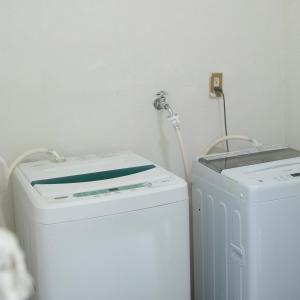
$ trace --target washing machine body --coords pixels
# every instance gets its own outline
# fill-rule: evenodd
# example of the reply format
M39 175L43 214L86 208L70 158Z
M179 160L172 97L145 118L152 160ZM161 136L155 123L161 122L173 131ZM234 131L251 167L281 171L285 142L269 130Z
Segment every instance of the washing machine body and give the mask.
M13 178L14 201L17 233L25 250L29 268L34 278L35 288L33 299L38 300L97 300L101 299L106 300L190 300L189 241L189 219L187 185L184 181L154 164L132 153L119 153L105 156L91 156L83 158L70 158L61 163L42 161L22 164L16 171Z
M195 160L193 167L192 197L193 201L194 264L195 284L195 300L264 300L268 299L277 300L287 299L292 300L300 299L300 262L299 258L300 246L299 228L300 224L300 152L289 148L278 147L255 150L239 151L232 153L199 157Z

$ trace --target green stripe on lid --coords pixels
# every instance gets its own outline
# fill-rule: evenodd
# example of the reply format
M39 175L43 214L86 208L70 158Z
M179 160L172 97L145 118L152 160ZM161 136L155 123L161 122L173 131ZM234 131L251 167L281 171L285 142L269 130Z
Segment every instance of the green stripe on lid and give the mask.
M155 165L146 165L142 166L134 167L119 169L111 170L92 173L75 175L62 177L54 178L39 180L32 181L31 184L33 186L39 184L66 184L86 182L100 181L110 179L122 177L135 174L149 170L155 168Z

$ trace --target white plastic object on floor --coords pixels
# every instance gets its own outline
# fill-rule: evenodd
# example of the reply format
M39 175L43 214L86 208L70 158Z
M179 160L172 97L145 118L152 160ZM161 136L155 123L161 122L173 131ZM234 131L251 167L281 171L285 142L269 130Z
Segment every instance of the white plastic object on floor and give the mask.
M4 228L0 228L0 300L24 300L28 298L32 290L32 281L30 276L26 268L23 252L20 248L16 238L13 234Z
M299 258L300 248L299 230L300 226L300 152L292 149L279 147L271 148L264 147L259 150L253 149L200 157L195 160L192 167L192 186L194 247L195 300L233 299L254 300L280 300L284 299L295 300L300 299L300 262Z
M87 298L91 300L107 299L112 300L190 300L189 223L189 214L187 185L185 181L145 159L135 154L125 152L115 154L68 158L61 165L50 161L42 161L20 164L12 177L17 231L28 258L29 268L37 285L33 300L51 300L64 299L81 300Z
M206 149L204 153L205 155L210 153L210 152L214 147L223 142L231 140L241 140L246 141L252 143L254 147L260 147L263 145L255 139L253 138L241 135L231 135L229 136L225 136L220 138L215 141Z

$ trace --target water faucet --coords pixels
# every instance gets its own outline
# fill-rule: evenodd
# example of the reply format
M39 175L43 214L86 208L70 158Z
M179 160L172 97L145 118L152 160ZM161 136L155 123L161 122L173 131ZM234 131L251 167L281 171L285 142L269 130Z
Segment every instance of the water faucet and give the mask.
M162 90L156 94L156 99L155 99L153 104L155 108L155 109L160 110L167 110L169 114L169 116L167 117L171 118L175 115L173 110L169 104L166 99L166 97L168 94L167 92Z

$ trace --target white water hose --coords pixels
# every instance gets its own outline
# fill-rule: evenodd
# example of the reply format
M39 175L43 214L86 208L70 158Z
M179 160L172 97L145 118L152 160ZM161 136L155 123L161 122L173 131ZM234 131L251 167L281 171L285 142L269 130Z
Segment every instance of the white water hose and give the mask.
M61 156L54 150L47 148L36 148L25 152L15 159L11 165L9 166L7 174L7 179L9 182L9 179L12 173L18 164L28 157L35 154L47 154L53 156L56 162L60 162L65 161L65 158Z
M176 114L171 117L168 118L168 120L173 126L173 127L175 130L177 137L180 150L183 164L184 174L186 181L189 182L188 169L188 164L186 152L182 136L180 128L180 124L178 115Z
M28 157L35 154L47 154L53 156L56 162L60 162L65 161L65 158L61 156L55 151L51 149L47 148L36 148L25 152L16 158L8 168L8 166L5 160L0 156L0 210L1 211L4 196L6 193L9 182L9 180L14 170L18 164Z
M50 155L54 157L55 161L60 162L65 160L65 158L61 156L55 151L51 149L47 148L36 148L25 152L16 158L9 167L7 163L4 158L0 156L0 224L3 223L5 224L2 208L3 202L5 197L9 182L9 180L14 170L18 164L28 157L35 154L46 154Z
M65 161L65 158L61 156L55 151L51 149L47 148L36 148L25 152L16 158L9 167L5 159L0 156L0 224L4 225L5 223L2 207L3 205L5 195L6 197L9 181L9 180L14 170L18 164L28 157L35 154L47 154L53 156L56 162L60 162Z
M175 130L177 137L180 149L183 165L185 179L188 183L189 182L188 169L188 162L185 148L180 128L180 123L178 115L174 113L171 107L166 100L166 98L167 92L163 91L160 92L155 95L157 96L154 102L154 105L155 109L160 110L165 110L169 112L168 120L172 125Z
M221 138L218 139L214 142L206 149L204 154L206 155L209 154L214 147L223 142L230 140L241 140L249 142L255 147L261 147L262 145L261 143L256 140L256 139L241 135L231 135L229 136L225 136Z
M186 181L188 182L188 164L186 152L184 145L183 139L181 133L180 128L176 128L175 130L177 135L179 145L183 162L184 173Z
M26 300L32 289L32 282L27 270L23 253L19 245L15 236L6 229L0 228L0 300ZM10 177L16 166L29 156L36 154L47 154L54 157L55 161L60 162L65 161L64 157L60 156L56 151L46 148L37 148L27 151L18 157L17 157L9 167L4 159L0 155L0 221L5 222L2 210L3 199L6 195Z

